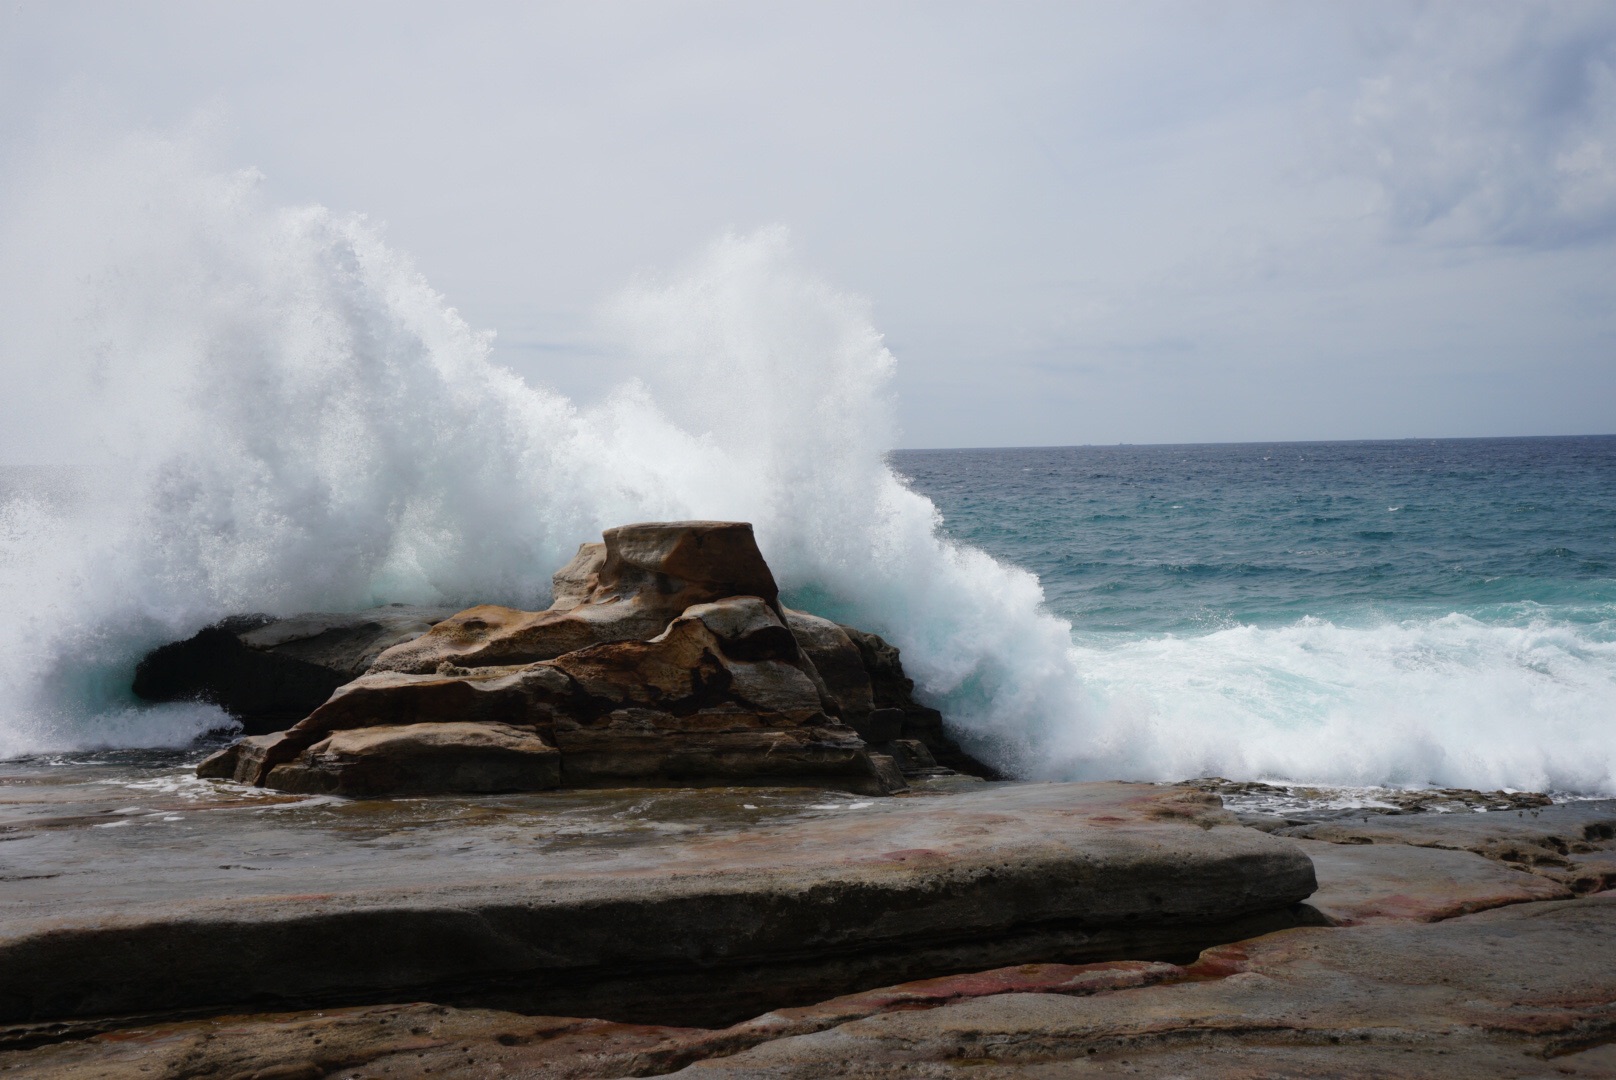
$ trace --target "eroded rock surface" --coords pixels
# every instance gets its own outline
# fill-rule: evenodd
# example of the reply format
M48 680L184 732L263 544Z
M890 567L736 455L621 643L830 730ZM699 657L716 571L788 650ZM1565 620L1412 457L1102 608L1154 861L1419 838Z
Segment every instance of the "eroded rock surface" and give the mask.
M239 799L214 811L123 817L130 794L77 786L60 797L105 799L103 812L60 804L60 825L32 813L5 847L10 879L0 904L0 1021L18 1022L237 1005L306 1007L414 1000L507 1007L550 1014L709 1025L900 981L1023 963L1081 963L1122 957L1187 962L1202 948L1298 922L1293 906L1314 890L1313 865L1293 843L1241 827L1208 796L1145 784L986 785L954 795L832 803L809 818L760 823L738 790L713 791L738 816L729 827L550 836L569 811L538 827L478 803L342 804L307 809ZM382 828L366 822L406 813L419 815Z
M634 525L607 530L602 544L587 544L554 577L556 604L542 613L485 605L464 610L380 654L366 673L342 686L280 737L245 740L202 763L198 775L299 792L342 794L477 792L625 783L808 783L879 795L905 788L905 775L931 778L959 764L986 774L943 734L939 715L914 703L895 650L879 639L779 605L775 582L745 523L677 522Z
M1472 852L1504 866L1557 881L1579 893L1603 891L1616 885L1616 800L1593 800L1483 813L1343 814L1332 820L1272 828L1273 834L1345 845L1394 844Z
M560 786L657 782L796 782L829 784L881 795L903 780L883 775L854 731L825 713L822 697L788 628L761 597L740 596L690 606L649 641L625 640L592 645L531 665L471 668L424 676L384 670L353 681L257 756L232 747L202 765L198 773L287 790L338 793L529 790ZM401 772L365 759L393 747L437 750L461 763L457 767ZM420 729L436 724L453 730L426 742ZM519 751L507 743L518 733L532 749ZM401 786L391 789L377 785L389 775L399 775ZM499 738L477 736L480 724L499 730ZM359 728L393 733L356 738ZM478 773L477 761L489 761L490 769Z
M1432 925L1400 922L1344 929L1297 929L1210 950L1189 968L1160 963L1032 964L896 985L763 1014L725 1029L677 1028L414 1004L148 1025L0 1055L0 1068L52 1080L180 1075L208 1080L247 1076L458 1078L519 1075L539 1080L661 1075L768 1080L911 1077L1055 1078L1072 1076L1401 1078L1604 1077L1616 1076L1616 934L1616 895L1509 908Z
M1573 891L1561 883L1501 865L1469 851L1395 844L1335 844L1310 840L1296 840L1313 862L1321 886L1307 903L1339 926L1387 919L1437 921L1506 905L1572 898Z
M1616 895L1512 907L1433 924L1395 922L1340 929L1295 929L1212 950L1187 971L1192 978L1080 998L1049 994L1010 994L966 1000L936 1009L881 1013L813 1034L774 1040L728 1057L701 1060L675 1076L767 1078L942 1076L1093 1076L1528 1077L1608 1074L1609 1055L1579 1055L1616 1037Z

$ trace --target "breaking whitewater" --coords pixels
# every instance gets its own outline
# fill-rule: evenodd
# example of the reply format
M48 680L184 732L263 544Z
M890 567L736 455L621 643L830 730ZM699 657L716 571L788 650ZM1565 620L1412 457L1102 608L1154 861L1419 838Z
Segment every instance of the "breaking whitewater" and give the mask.
M49 168L10 197L0 248L0 366L0 757L110 747L180 747L229 720L209 705L143 706L127 690L143 652L234 613L351 610L390 602L547 604L550 572L606 527L630 521L702 518L750 521L790 604L878 631L901 648L907 670L971 749L1024 777L1170 779L1204 775L1325 782L1616 793L1616 583L1605 550L1574 552L1576 569L1500 602L1444 596L1409 607L1396 574L1338 604L1322 579L1242 618L1238 603L1207 617L1192 594L1182 623L1160 613L1174 593L1106 587L1119 609L1089 603L1061 574L1089 574L1087 547L1158 543L1149 521L1112 542L1109 511L1081 519L1090 467L1045 476L1021 462L1019 512L1043 506L1044 538L1023 548L993 534L963 457L898 455L889 391L894 362L862 301L828 286L795 263L783 230L722 238L675 274L638 283L606 306L607 334L646 376L587 409L492 362L492 337L473 328L363 218L269 204L253 174L216 174L171 140L134 137L96 159ZM1596 446L1592 545L1616 546L1616 496ZM1395 534L1357 528L1360 543L1398 546ZM1216 559L1191 552L1187 582ZM1241 536L1239 513L1220 523ZM1281 550L1316 550L1280 537Z

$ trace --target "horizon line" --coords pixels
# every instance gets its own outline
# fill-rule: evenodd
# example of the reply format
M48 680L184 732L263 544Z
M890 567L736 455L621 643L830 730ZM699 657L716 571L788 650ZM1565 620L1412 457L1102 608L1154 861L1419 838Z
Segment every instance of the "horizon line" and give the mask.
M1061 444L1027 444L992 446L897 447L889 449L887 453L1039 449L1043 450L1066 449L1202 447L1207 446L1265 446L1464 442L1597 439L1616 438L1616 432L1550 435L1473 436L1412 436L1393 438L1255 440L1211 440L1188 442L1137 442Z

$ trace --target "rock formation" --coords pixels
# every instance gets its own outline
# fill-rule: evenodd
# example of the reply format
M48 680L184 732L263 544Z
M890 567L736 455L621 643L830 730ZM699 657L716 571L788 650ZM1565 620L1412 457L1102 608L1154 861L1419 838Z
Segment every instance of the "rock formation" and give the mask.
M206 628L189 639L152 650L137 667L132 689L137 696L154 701L206 701L220 706L241 721L249 735L279 730L307 715L327 699L336 688L364 673L383 651L425 633L457 609L393 605L350 614L308 613L278 620L266 615L236 616Z
M824 784L875 795L903 788L904 778L964 770L986 773L943 734L940 714L914 702L895 650L878 637L780 606L775 580L745 523L678 522L631 525L607 530L601 544L587 544L555 576L555 604L541 613L483 604L452 615L380 652L365 673L341 686L288 731L249 737L203 762L198 774L298 792L360 794L534 790L560 786L695 782Z

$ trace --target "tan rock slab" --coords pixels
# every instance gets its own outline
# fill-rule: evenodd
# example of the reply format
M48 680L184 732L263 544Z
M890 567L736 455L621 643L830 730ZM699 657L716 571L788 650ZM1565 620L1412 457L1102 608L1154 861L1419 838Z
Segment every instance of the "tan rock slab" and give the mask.
M1511 904L1572 898L1573 890L1557 882L1503 866L1470 852L1395 844L1353 845L1297 840L1313 862L1320 887L1307 903L1341 927L1379 919L1435 921Z

